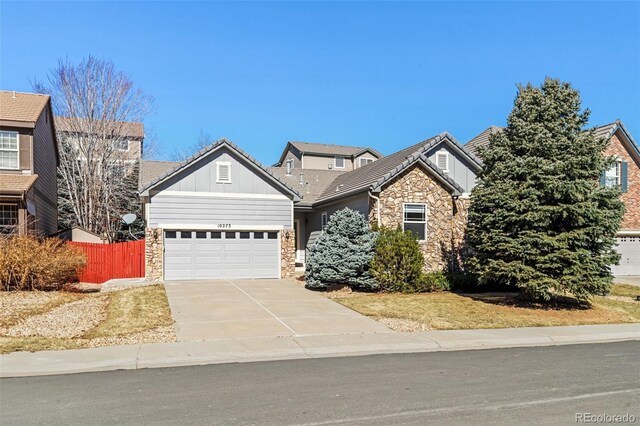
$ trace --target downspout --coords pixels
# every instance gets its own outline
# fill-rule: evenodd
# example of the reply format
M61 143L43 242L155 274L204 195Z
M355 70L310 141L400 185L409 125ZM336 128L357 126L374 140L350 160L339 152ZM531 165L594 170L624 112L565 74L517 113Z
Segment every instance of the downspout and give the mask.
M370 198L376 200L376 211L377 227L380 228L381 224L380 213L381 215L380 204L380 199L372 194L371 190L369 190L368 194Z

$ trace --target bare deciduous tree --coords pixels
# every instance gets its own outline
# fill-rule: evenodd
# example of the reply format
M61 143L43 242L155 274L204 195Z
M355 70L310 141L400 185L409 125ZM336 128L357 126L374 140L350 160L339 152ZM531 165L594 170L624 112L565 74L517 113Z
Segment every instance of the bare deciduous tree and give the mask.
M201 129L198 139L196 143L186 148L176 149L171 156L172 161L183 161L211 144L215 141L209 132Z
M125 213L136 213L140 217L137 189L137 175L139 165L131 163L131 158L127 158L121 146L128 141L134 123L142 122L145 117L153 108L153 100L134 85L127 75L117 70L112 62L91 57L77 64L62 61L49 73L48 84L34 83L36 91L50 94L55 114L62 118L57 121L60 161L58 170L59 208L60 224L66 227L76 225L105 236L111 242L120 239L122 225L121 216Z

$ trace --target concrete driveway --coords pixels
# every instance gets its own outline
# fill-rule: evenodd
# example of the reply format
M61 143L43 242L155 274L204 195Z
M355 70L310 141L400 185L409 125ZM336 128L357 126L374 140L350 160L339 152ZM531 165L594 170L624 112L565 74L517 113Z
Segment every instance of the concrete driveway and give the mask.
M175 324L178 341L193 341L238 338L376 333L388 333L392 331L380 323L359 314L326 298L320 294L307 290L301 285L290 280L217 280L195 281L169 281L164 283Z
M614 283L632 285L636 286L640 286L640 275L630 275L626 276L618 276L614 277Z

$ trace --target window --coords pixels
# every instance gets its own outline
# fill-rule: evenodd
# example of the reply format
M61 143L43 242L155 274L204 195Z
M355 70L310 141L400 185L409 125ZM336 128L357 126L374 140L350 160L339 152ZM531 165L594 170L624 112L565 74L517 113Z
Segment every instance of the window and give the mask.
M292 159L288 159L286 162L286 173L287 175L291 175L294 167L294 160Z
M277 239L277 237L278 233L276 232L268 232L268 239Z
M225 234L225 238L228 239L235 239L236 237L236 233L234 232L226 232Z
M18 224L18 212L17 205L13 204L0 204L0 233L9 233L13 232L15 228Z
M375 160L372 158L359 158L359 167L361 167L365 165L373 162Z
M231 174L230 176L231 162L216 162L217 172L217 183L231 183Z
M403 230L415 233L420 241L426 240L426 204L404 204Z
M18 132L1 131L0 134L0 169L19 169L19 155Z
M196 239L206 239L207 237L207 232L202 232L198 231L197 233L196 231Z
M622 161L618 159L604 174L604 180L603 184L607 187L617 187L621 186L622 176Z
M250 232L240 232L240 239L249 239L250 237Z
M190 231L181 231L181 238L184 239L190 239L192 236Z
M345 161L344 157L340 156L336 156L334 160L335 168L344 168L345 166Z
M211 232L211 238L214 239L221 239L221 232Z
M436 153L436 163L437 167L441 169L443 172L448 173L449 171L449 156L448 152L444 151L440 151Z
M126 139L122 140L119 139L115 141L116 148L121 151L129 151L129 140Z
M262 232L254 232L254 239L264 239L264 233Z
M166 231L165 236L169 239L175 239L177 235L177 232L175 231Z
M328 220L328 216L326 211L321 213L321 226L323 229L327 226Z

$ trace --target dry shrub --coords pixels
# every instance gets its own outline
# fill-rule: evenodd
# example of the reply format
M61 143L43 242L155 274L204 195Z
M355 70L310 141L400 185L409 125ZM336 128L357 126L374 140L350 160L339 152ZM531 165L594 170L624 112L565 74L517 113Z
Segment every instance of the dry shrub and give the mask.
M77 280L79 271L86 265L86 257L81 248L70 246L58 239L46 239L42 240L29 236L13 236L8 238L0 238L0 289L5 290L54 290L61 289L66 283Z

